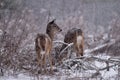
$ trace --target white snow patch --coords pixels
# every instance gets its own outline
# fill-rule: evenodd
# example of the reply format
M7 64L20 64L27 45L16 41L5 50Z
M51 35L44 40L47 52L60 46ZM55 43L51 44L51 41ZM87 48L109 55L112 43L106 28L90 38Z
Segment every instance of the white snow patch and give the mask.
M103 78L105 79L113 76L115 77L118 73L118 72L113 69L108 70L110 71L103 71L99 72L101 73Z
M96 70L92 70L82 71L81 72L77 71L73 72L69 70L67 70L61 69L59 73L58 72L58 76L54 75L51 76L47 75L41 75L39 76L39 80L62 80L71 79L69 78L73 79L77 77L77 78L84 77L91 77L93 73L96 73ZM97 77L100 78L101 78L102 76L103 80L115 80L116 75L117 77L118 71L118 70L114 68L110 68L110 70L108 71L106 70L100 71L100 76ZM9 76L0 77L0 80L36 80L38 79L32 76L21 74L20 73L17 77ZM90 64L94 64L96 67L101 68L107 67L105 66L107 65L103 62L101 62L95 61ZM104 59L109 59L110 57L111 56L103 55L98 55L93 57L96 57ZM86 55L86 56L90 57L87 55ZM112 64L113 63L109 64L112 65Z
M0 28L0 35L4 34L3 33L3 32Z
M32 80L32 77L22 74L20 74L16 77L12 76L6 76L0 77L0 80Z

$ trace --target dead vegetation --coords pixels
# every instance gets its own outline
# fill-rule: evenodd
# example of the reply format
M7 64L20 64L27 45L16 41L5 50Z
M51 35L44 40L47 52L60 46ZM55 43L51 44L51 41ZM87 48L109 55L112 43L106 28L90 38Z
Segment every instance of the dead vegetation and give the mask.
M110 25L106 25L111 29L106 28L108 31L102 31L101 27L104 27L102 26L97 26L85 20L83 15L82 13L80 14L72 14L62 20L62 19L57 21L60 26L64 30L61 35L63 37L66 31L67 30L73 27L78 27L82 29L85 34L85 50L84 52L85 56L78 58L70 58L68 57L72 55L72 52L70 50L68 55L65 56L68 56L64 58L61 64L58 64L56 58L59 54L59 49L61 48L61 44L65 44L68 45L63 51L68 48L71 50L72 43L68 44L64 43L61 38L60 36L59 36L61 40L57 41L55 40L53 45L54 47L52 51L53 60L55 61L54 63L54 67L55 75L58 76L56 73L57 73L69 76L70 74L78 72L80 76L75 79L89 80L94 79L99 80L97 79L102 79L104 80L104 75L103 77L101 71L108 71L109 73L109 70L113 69L117 72L115 77L114 79L116 80L120 78L120 57L119 59L120 53L120 41L119 37L120 27L120 22L119 15L112 20ZM18 8L15 12L15 8L9 8L13 10L9 10L7 6L6 7L8 9L4 9L0 10L3 11L0 16L0 76L9 75L16 75L20 73L25 73L29 74L33 76L37 76L41 75L39 71L40 70L37 64L35 49L34 44L34 40L36 36L36 34L44 30L44 28L45 28L43 24L47 24L46 20L43 15L42 14L39 16L43 16L44 17L39 18L33 14L33 10L29 9L25 7L24 8ZM95 64L96 62L100 64L105 64L105 66L101 67L99 67ZM108 58L103 58L105 54L111 56ZM40 26L36 25L37 19L39 24L40 21ZM95 57L95 56L101 54L99 55L104 55L100 57ZM97 30L100 28L101 29L97 34ZM49 65L47 65L47 69L49 70ZM69 78L67 79L71 80L75 78ZM110 80L111 76L110 78L107 80ZM4 8L6 8L5 7L1 7ZM47 16L49 15L44 15Z

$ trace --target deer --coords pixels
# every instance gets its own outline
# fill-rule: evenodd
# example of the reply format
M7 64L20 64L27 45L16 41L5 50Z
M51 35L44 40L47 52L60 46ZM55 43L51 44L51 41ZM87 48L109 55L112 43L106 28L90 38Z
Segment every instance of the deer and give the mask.
M73 28L71 29L69 29L65 35L64 40L64 42L69 44L72 43L73 43L73 48L76 52L76 56L78 57L83 56L84 40L84 38L83 33L81 29ZM68 46L65 44L63 44L60 50L59 56L56 57L59 59L60 62L64 57L66 57L68 52L66 51L65 50L62 54L61 52Z
M52 45L54 37L57 32L61 32L62 30L55 22L55 20L52 21L47 24L46 33L45 34L41 33L42 34L38 33L36 38L35 41L35 47L37 56L38 66L39 64L41 71L43 66L44 66L44 69L46 73L46 64L47 64L46 60L47 58L50 64L50 70L52 71L53 70L52 66L52 62L51 53Z

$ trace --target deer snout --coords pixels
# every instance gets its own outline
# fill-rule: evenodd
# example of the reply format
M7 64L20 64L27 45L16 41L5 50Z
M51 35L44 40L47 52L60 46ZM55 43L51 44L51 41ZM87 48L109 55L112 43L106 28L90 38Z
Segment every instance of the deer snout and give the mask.
M63 29L59 29L59 32L63 31L61 30Z

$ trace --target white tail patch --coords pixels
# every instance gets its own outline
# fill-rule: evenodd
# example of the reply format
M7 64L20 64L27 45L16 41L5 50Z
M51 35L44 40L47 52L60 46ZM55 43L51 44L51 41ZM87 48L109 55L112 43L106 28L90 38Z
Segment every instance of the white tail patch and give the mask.
M77 36L77 44L81 44L82 40L82 36Z
M41 58L42 60L45 54L45 51L41 51L40 55L41 53Z
M36 39L38 40L38 46L40 47L41 46L40 43L40 38Z
M45 53L45 51L41 51L41 55L44 55Z

